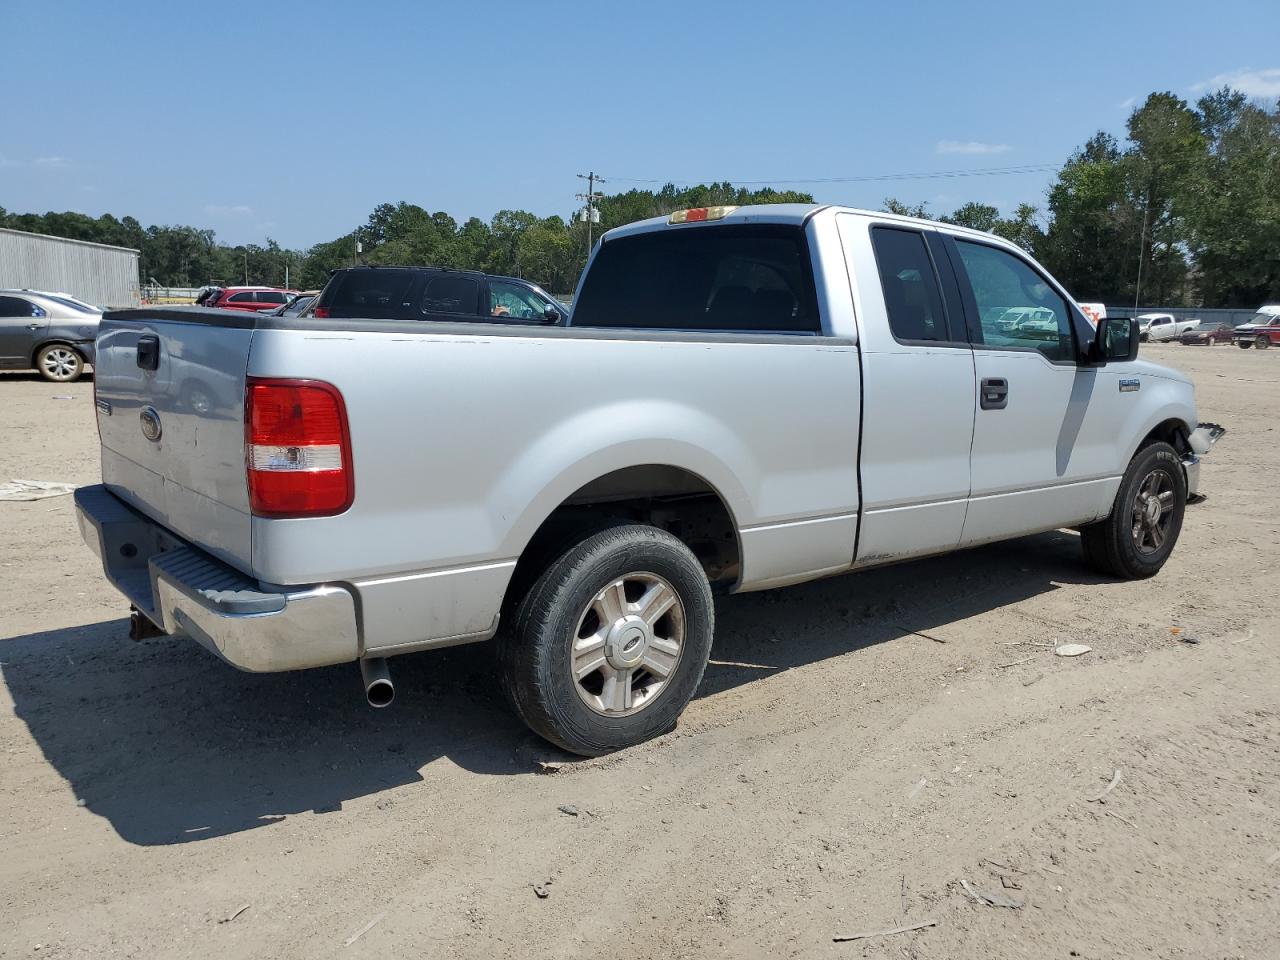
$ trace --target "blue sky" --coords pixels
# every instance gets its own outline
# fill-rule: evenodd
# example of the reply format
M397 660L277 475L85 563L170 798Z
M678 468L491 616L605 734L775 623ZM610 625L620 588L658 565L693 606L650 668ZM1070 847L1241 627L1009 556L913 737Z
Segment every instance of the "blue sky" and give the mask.
M698 3L422 2L101 2L0 0L6 69L0 99L0 206L20 212L70 209L210 227L227 243L274 239L293 248L333 238L363 221L375 203L405 200L461 218L513 208L568 215L581 185L574 175L594 168L618 191L638 181L760 180L846 177L1058 163L1100 127L1120 134L1131 104L1157 89L1191 98L1225 80L1272 99L1280 95L1280 2L1157 3L851 2ZM943 213L972 198L1009 209L1022 200L1042 204L1052 173L803 186L820 200L876 207L887 194Z

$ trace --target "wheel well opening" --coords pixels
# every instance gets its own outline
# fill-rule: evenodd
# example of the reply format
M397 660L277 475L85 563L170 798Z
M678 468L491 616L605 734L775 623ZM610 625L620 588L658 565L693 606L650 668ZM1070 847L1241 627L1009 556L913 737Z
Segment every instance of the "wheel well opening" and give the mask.
M1161 441L1168 443L1180 454L1185 454L1189 449L1186 424L1177 419L1169 419L1157 425L1145 436L1138 448L1139 450L1154 442Z
M600 530L619 523L644 523L663 529L682 541L696 555L714 588L726 588L736 582L740 576L741 552L737 529L731 513L720 494L702 478L682 468L662 465L645 465L618 470L593 480L570 495L544 520L521 555L507 592L507 603L517 600L552 560L570 546Z
M32 351L30 358L30 366L35 367L38 362L39 354L45 349L50 347L59 346L65 347L69 349L78 356L83 362L87 362L84 353L71 343L63 340L54 339L45 341L38 344Z

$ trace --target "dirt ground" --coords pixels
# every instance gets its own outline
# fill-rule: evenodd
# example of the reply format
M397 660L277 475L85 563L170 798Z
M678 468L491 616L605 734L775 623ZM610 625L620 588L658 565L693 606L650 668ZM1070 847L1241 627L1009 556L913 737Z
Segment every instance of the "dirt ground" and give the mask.
M403 658L395 663L399 698L386 712L367 708L353 666L271 677L236 673L188 641L128 641L124 607L79 539L69 497L0 506L0 956L68 958L570 957L1273 958L1280 956L1280 592L1274 588L1280 541L1274 486L1280 467L1280 353L1156 345L1143 352L1195 375L1203 417L1230 428L1203 470L1208 502L1189 508L1180 544L1161 575L1145 583L1102 582L1081 565L1076 535L1064 532L717 604L718 640L703 687L674 734L609 759L574 762L525 732L498 695L485 646ZM93 483L98 474L91 382L54 387L24 374L0 374L0 477ZM928 922L935 926L844 944L832 937ZM1073 660L1054 656L1053 643L1086 642L1093 652ZM1020 903L1020 909L977 902L963 887Z

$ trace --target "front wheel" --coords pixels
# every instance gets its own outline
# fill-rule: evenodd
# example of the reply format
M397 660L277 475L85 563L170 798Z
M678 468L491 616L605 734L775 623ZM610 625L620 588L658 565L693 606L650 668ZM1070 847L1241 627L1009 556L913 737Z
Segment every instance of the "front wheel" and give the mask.
M570 752L593 757L638 744L670 730L700 683L710 652L715 617L710 586L700 563L684 543L664 531L645 525L625 525L608 528L570 547L548 566L516 606L512 625L500 636L498 654L504 687L518 714L534 732Z
M1270 348L1270 340L1266 337L1258 337L1256 341L1256 346L1258 350L1264 350Z
M1242 339L1236 341L1239 348L1242 349L1248 349L1252 346L1252 342Z
M1081 528L1081 539L1086 559L1099 572L1123 579L1142 579L1155 575L1168 559L1178 538L1182 524L1187 494L1186 479L1177 452L1168 443L1158 442L1142 448L1134 457L1124 475L1110 514L1103 520Z
M72 382L78 379L83 371L84 363L82 357L70 346L63 344L50 344L41 348L36 355L36 368L45 379L54 382Z

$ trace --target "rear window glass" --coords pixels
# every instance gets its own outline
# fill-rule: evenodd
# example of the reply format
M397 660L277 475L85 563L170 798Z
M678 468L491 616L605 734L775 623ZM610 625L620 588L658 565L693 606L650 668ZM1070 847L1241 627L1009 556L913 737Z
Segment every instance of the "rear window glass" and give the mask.
M429 279L422 295L421 306L422 313L453 313L476 314L478 305L479 285L475 278L448 274L438 274Z
M588 271L571 319L574 326L667 329L702 331L759 331L815 333L820 329L812 269L803 228L789 225L759 224L684 228L676 227L610 240L602 245Z
M414 271L395 269L345 271L335 276L322 294L320 305L327 308L332 318L406 319L411 316L412 304L410 298L417 275Z
M280 305L289 301L287 295L281 292L273 291L265 291L257 293L257 302Z
M256 302L254 298L254 293L250 292L241 292L230 295L227 299L227 302Z
M91 314L99 312L84 304L56 296L49 296L46 298L79 313Z
M892 335L900 341L945 341L949 338L933 264L922 233L915 231L877 227L872 230L872 239Z

